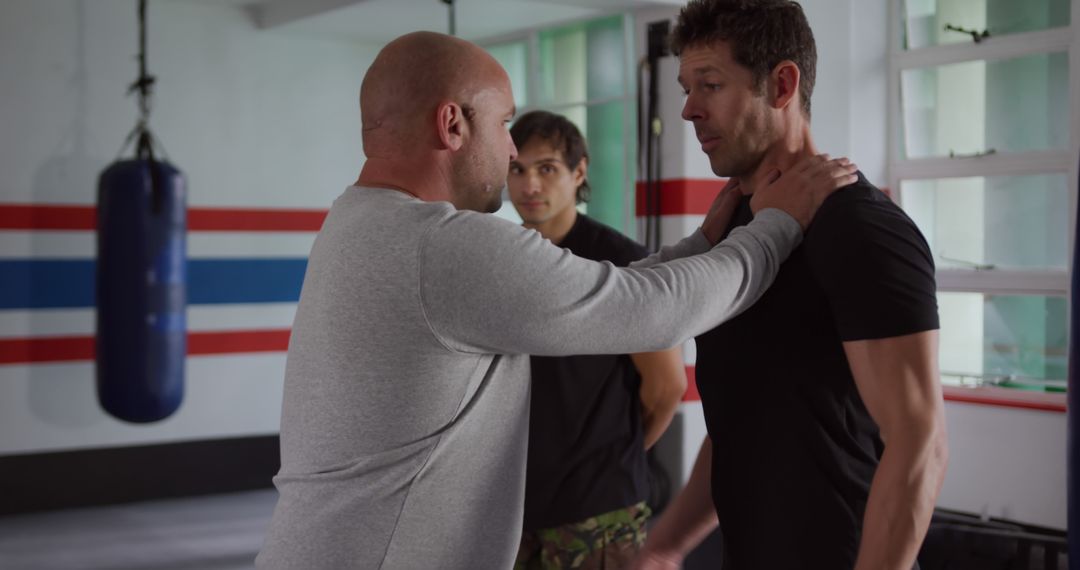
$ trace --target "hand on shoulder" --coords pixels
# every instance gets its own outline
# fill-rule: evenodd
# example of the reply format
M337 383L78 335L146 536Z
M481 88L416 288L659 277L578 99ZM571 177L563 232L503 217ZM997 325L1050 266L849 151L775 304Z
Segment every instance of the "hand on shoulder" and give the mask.
M856 182L858 178L856 174L857 166L844 157L833 159L826 154L819 154L802 159L785 172L774 171L765 187L756 190L751 200L751 208L754 213L767 208L778 208L792 216L805 231L821 204L826 198L838 189Z
M717 195L710 207L702 224L701 228L706 237L712 245L717 244L729 225L742 196L738 178L732 178Z

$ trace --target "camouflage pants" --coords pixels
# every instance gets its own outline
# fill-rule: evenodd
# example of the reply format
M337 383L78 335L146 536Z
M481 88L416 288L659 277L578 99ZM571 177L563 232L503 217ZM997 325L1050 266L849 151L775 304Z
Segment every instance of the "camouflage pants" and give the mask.
M628 566L644 543L646 535L645 525L652 511L643 502L632 506L595 516L579 522L548 529L524 532L515 565L514 570L581 569L586 570L617 570Z

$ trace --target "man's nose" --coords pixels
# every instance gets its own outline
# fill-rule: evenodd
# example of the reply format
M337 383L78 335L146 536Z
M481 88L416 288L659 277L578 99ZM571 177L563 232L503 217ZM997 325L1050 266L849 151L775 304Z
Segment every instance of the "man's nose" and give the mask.
M511 161L515 160L518 156L518 151L512 137L507 130L507 136L509 141L510 151L510 155L509 160Z
M688 122L702 117L701 113L693 95L688 95L685 100L682 110L681 117Z
M530 169L526 174L526 194L536 194L540 192L542 188L538 174L534 170Z

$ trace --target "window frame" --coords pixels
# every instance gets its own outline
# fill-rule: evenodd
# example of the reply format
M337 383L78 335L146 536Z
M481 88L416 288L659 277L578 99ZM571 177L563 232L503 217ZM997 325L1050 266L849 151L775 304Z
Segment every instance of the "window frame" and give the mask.
M1070 289L1076 238L1078 179L1080 175L1080 24L1080 0L1071 0L1069 26L985 38L979 41L905 49L902 41L905 22L905 0L889 0L887 103L887 180L897 203L904 207L903 181L998 176L1045 175L1066 175L1068 187L1068 221L1066 229L1066 268L1062 270L1043 270L938 268L937 273L938 291L1000 295L1032 295L1064 297L1071 315ZM903 144L904 121L901 83L903 71L976 61L995 61L1052 53L1065 53L1068 58L1068 99L1069 135L1068 150L1054 150L1019 152L1001 152L985 155L949 157L905 158Z
M560 113L572 108L583 107L587 109L617 102L623 103L623 132L629 135L624 142L623 195L624 204L634 204L637 175L637 86L635 81L637 70L635 63L635 22L632 12L616 12L593 15L585 18L521 30L513 33L480 40L476 43L483 48L524 40L527 49L526 104L517 110L517 116L539 109ZM624 68L622 94L618 96L611 96L552 104L540 104L540 83L542 79L540 60L540 37L543 32L609 18L621 17L623 33L623 62ZM631 238L635 237L637 225L634 209L630 207L624 210L621 231Z

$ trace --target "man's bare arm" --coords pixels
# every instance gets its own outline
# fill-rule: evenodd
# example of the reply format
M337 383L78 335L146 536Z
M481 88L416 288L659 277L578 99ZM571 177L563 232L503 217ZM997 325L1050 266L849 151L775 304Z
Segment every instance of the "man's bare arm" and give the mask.
M882 458L874 477L864 518L862 535L856 570L909 570L913 565L928 527L944 477L947 461L947 447L943 400L937 365L938 331L928 331L904 336L872 340L849 341L843 344L858 390L869 412L878 425L885 446Z
M687 388L687 380L681 347L675 347L668 350L644 353L637 353L630 356L641 377L641 384L639 392L642 408L643 434L645 448L649 449L656 443L669 425Z

